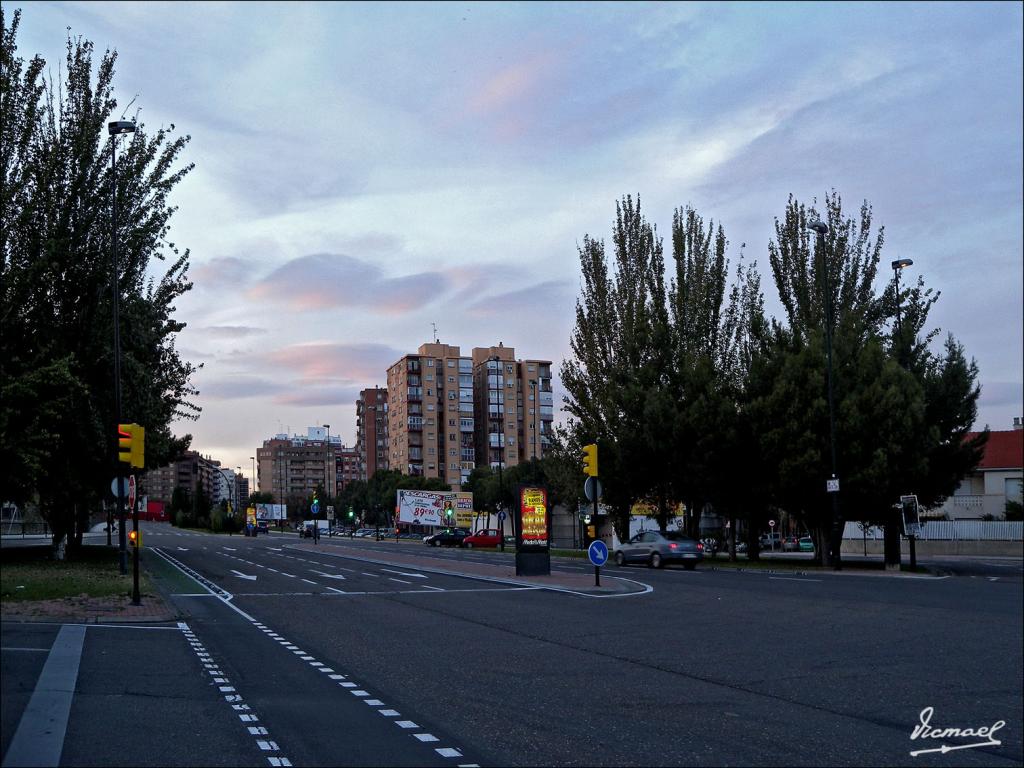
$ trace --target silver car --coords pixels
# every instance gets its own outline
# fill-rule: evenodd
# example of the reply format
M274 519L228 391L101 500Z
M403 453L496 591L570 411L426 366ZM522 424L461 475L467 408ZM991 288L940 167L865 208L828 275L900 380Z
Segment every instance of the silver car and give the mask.
M679 532L642 531L617 549L614 554L616 565L623 566L629 563L646 563L649 567L660 568L667 563L682 563L687 570L693 570L703 558L703 545Z

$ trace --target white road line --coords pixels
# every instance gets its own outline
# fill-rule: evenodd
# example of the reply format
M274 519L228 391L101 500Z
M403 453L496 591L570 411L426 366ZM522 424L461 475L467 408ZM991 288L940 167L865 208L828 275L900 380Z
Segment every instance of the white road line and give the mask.
M792 577L785 577L769 576L769 580L787 580L801 582L821 582L821 579L802 578Z
M438 748L434 750L439 754L444 757L459 757L463 756L459 750L452 748Z
M435 742L440 740L433 735L429 733L421 733L419 734L414 734L415 738L422 742Z
M301 578L301 580L312 585L319 586L316 582L305 578Z
M403 572L386 568L381 568L382 571L406 576L425 579L427 576L423 574L417 573L413 573Z
M388 580L405 584L412 584L412 582L406 580L394 578L395 577L388 577L387 576Z
M419 727L415 722L407 720L396 720L395 724L401 728L406 729L413 729Z
M379 574L368 573L366 572L362 572L362 575L376 578L380 578Z

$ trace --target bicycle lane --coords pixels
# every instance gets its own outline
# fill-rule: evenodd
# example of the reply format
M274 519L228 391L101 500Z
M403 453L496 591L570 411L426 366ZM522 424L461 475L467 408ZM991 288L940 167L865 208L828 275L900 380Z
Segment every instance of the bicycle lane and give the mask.
M213 681L177 625L109 625L17 623L3 623L4 768L22 765L169 765L268 765L266 757L221 697Z
M275 749L293 765L358 765L461 766L477 764L455 740L435 725L391 701L379 699L373 692L360 684L357 672L347 670L328 645L316 648L291 642L281 612L253 615L235 606L231 594L196 570L200 563L187 564L170 555L167 564L206 581L207 596L186 595L170 596L177 607L187 614L186 622L209 654L216 660L222 678L230 681L232 705L243 704L259 715L259 727L265 727Z

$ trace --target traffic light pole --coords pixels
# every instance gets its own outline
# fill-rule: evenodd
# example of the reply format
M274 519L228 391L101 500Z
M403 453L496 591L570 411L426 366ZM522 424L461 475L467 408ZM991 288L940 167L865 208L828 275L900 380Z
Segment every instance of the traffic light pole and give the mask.
M132 604L137 606L140 605L139 573L140 552L138 504L138 495L137 495L132 506L132 520L135 544L132 558L133 562L133 577Z

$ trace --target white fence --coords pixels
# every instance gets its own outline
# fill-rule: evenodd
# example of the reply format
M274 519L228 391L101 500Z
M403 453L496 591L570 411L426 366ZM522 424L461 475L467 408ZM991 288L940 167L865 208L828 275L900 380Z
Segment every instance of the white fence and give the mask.
M918 540L970 540L1022 541L1024 537L1024 521L991 521L969 520L937 521L922 521L921 530ZM858 522L846 521L843 538L859 540L863 538L882 540L884 531L879 527L869 527L865 533Z

